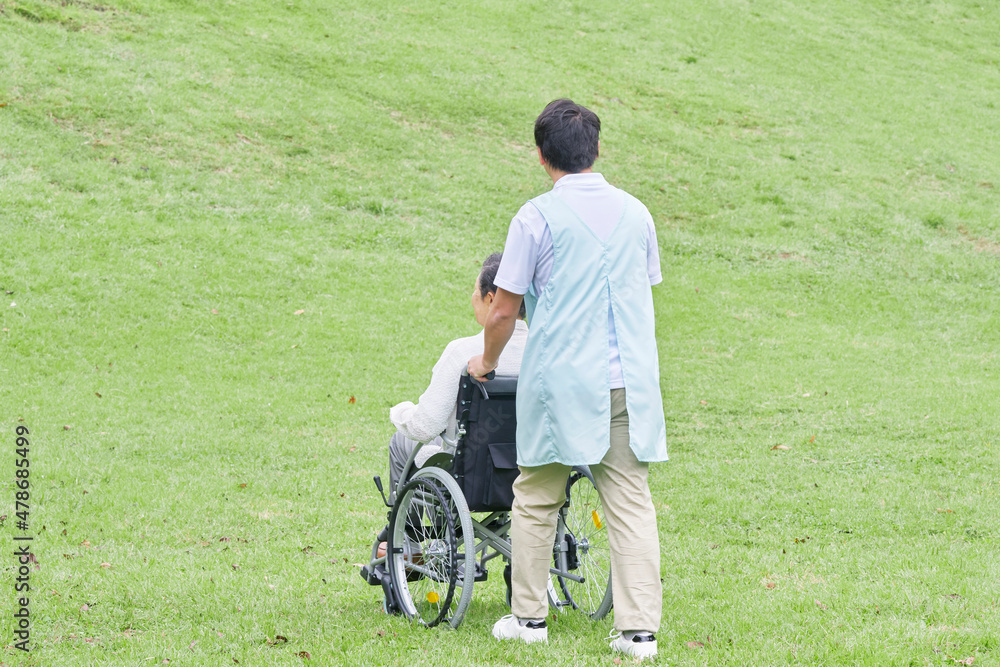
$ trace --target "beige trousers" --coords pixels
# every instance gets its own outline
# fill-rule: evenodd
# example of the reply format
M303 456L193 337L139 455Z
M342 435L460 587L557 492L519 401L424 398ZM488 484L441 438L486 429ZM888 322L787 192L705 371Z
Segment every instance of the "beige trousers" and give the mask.
M660 555L656 516L648 485L648 464L639 461L629 446L628 423L624 389L613 389L611 393L611 446L601 463L590 466L605 514L611 552L614 608L614 628L620 631L657 631L660 625L662 606L662 587L660 577ZM520 474L515 483L511 533L512 549L512 613L519 618L538 619L546 617L548 572L552 559L558 513L565 501L565 488L571 468L558 463L535 467L520 467Z

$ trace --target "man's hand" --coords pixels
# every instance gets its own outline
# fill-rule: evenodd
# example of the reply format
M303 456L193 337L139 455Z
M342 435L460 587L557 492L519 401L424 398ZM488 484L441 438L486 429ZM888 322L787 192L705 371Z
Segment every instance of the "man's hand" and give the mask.
M483 355L478 355L469 359L468 369L469 375L475 379L482 382L488 380L485 376L496 368L496 365L488 366L483 363Z

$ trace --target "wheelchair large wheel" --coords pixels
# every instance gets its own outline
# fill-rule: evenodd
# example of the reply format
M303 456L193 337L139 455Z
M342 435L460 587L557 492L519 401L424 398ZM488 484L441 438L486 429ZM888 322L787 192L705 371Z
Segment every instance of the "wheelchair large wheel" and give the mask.
M456 592L452 607L446 620L455 629L461 624L472 597L476 571L476 539L473 520L464 496L456 480L446 471L437 467L431 466L418 470L414 475L415 480L421 478L434 480L443 491L444 498L453 516L456 530L457 552Z
M569 576L555 576L555 591L558 608L571 608L584 612L595 620L603 618L612 608L611 553L607 528L603 525L604 515L599 496L590 475L575 469L571 474L567 486L567 504L560 510L554 553L555 568Z
M446 498L444 489L432 479L415 478L404 485L390 515L386 562L393 594L399 607L405 615L429 627L436 625L450 616L458 574L458 542L452 505Z

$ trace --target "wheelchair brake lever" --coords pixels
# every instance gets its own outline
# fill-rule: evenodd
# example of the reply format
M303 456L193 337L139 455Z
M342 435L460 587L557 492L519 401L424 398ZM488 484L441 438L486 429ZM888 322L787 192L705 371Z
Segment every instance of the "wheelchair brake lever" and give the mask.
M383 499L384 504L388 507L391 507L391 505L388 501L385 495L383 488L382 482L380 476L376 475L373 479L374 482Z
M489 400L489 395L483 382L476 382L476 385L480 391L482 395L485 400ZM495 371L491 371L482 378L485 380L492 380L496 375Z

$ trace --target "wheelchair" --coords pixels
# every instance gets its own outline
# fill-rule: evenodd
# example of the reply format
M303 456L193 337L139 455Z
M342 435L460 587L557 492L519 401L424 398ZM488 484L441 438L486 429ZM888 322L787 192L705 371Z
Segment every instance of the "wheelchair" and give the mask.
M499 376L484 384L465 374L461 379L457 402L457 437L417 469L414 464L419 447L412 453L395 489L386 497L379 476L373 479L388 509L388 525L372 548L370 563L362 568L360 576L373 586L382 586L385 612L405 616L427 627L443 624L458 628L471 602L474 584L488 579L487 563L499 557L505 562L506 602L510 605L510 511L513 500L512 484L519 473L516 462L516 376ZM601 505L590 470L586 466L572 468L566 487L566 501L558 515L548 587L549 606L557 611L576 610L598 621L612 609L610 548ZM378 547L381 540L388 542L383 556Z

